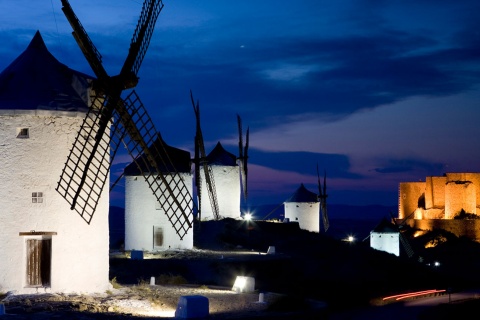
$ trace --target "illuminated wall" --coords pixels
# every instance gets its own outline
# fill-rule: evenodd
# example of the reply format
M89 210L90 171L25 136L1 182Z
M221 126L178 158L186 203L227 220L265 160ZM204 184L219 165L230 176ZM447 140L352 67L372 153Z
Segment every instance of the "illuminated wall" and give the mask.
M399 219L409 218L413 218L412 216L415 212L419 205L419 201L425 192L425 182L401 182L399 186Z
M300 229L306 230L314 232L319 232L320 223L319 218L319 202L308 202L304 203L294 202L284 202L284 210L285 218L288 218L290 222L298 222Z
M230 218L237 219L241 217L240 203L241 199L241 192L240 169L237 162L237 157L233 154L224 149L219 141L206 158L208 165L213 174L213 183L215 186L215 192L217 200L220 218ZM201 190L201 220L213 220L215 217L210 200L203 168L200 168L200 174L202 183Z
M427 177L425 182L403 182L399 184L399 219L412 218L419 220L426 219L452 219L456 216L463 210L467 213L480 215L480 173L447 173L441 177Z
M370 247L374 249L387 252L398 256L400 255L399 232L373 232L373 230L370 234Z
M179 237L168 218L163 208L161 208L143 176L140 175L136 176L125 175L125 250L139 250L151 252L172 249L193 249L193 224L183 239ZM192 173L179 173L177 177L183 179L188 190L192 195ZM188 213L191 209L192 203L190 203L190 208L185 208ZM167 194L166 190L163 191Z
M111 287L109 281L109 238L108 217L109 207L108 178L91 223L87 224L55 189L75 137L85 115L83 113L34 110L0 110L0 143L2 147L0 154L1 169L0 174L0 224L1 228L0 237L0 256L2 260L0 264L0 288L1 292L14 291L18 293L53 292L104 292ZM50 271L50 284L37 289L27 283L28 244L31 240L38 241L51 240L51 263L48 267ZM19 128L28 129L28 138L17 138Z

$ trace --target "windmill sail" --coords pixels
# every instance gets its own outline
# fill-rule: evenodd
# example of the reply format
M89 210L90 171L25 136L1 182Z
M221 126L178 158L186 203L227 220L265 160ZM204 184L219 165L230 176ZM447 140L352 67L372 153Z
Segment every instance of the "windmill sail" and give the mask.
M329 226L329 220L327 210L327 205L326 201L327 197L326 188L326 171L324 174L324 181L323 192L322 189L321 182L319 173L318 164L317 165L317 169L318 185L319 193L318 197L319 199L319 203L321 220L322 220L325 232L328 230Z
M67 0L62 0L63 10L74 31L73 35L97 77L95 85L96 96L93 105L94 109L89 112L74 143L57 187L58 191L82 217L86 222L90 223L108 177L108 172L119 145L122 141L135 162L145 158L149 169L143 172L144 177L159 202L163 207L181 239L192 225L193 210L190 204L192 199L182 179L172 185L175 172L169 173L170 180L159 169L156 161L163 158L159 151L151 147L154 141L159 135L138 96L134 91L123 101L121 97L122 91L136 86L138 82L137 74L149 44L157 18L163 6L162 0L145 0L139 20L131 42L129 52L119 75L110 78L102 65L101 56L73 11ZM109 130L111 122L114 126Z
M200 167L203 169L207 190L214 218L216 220L220 219L220 215L213 173L211 168L208 164L204 144L203 136L200 124L200 114L199 103L194 101L192 92L190 92L191 100L194 110L196 118L195 154L195 160L196 184L198 196L199 208L198 219L201 220L202 186Z
M249 128L247 128L246 137L246 142L244 146L243 143L242 120L237 113L237 119L239 135L239 153L238 162L240 169L243 196L246 201L248 195L247 186L247 181L248 171L247 164L248 156L249 134Z
M95 138L99 132L101 117L101 109L105 107L104 104L100 104L100 109L91 108L88 112L77 135L62 172L56 189L67 201L71 206L71 210L76 210L81 217L89 224L97 207L103 188L108 178L108 174L111 163L110 159L114 157L120 144L119 140L123 138L124 133L119 127L119 122L114 123L110 129L113 134L102 134L100 141ZM111 139L115 137L118 139Z

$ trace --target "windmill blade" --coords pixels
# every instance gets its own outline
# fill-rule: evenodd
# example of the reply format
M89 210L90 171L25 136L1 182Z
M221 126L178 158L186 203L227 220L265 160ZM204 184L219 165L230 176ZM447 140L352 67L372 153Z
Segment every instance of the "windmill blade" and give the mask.
M317 164L317 173L318 183L319 195L319 199L321 200L323 195L322 191L321 182L319 174L319 170L318 163Z
M328 230L329 226L329 220L327 210L326 197L327 199L326 188L326 172L325 170L324 177L324 184L323 191L322 193L322 188L321 181L319 173L318 162L317 165L317 174L318 184L319 196L318 194L319 202L319 207L321 219L322 219L325 232Z
M402 245L408 257L410 258L415 255L415 253L411 245L409 240L407 238L403 233L401 229L402 225L399 225L396 220L391 211L389 213L391 217L393 224L397 227L399 234L399 238Z
M105 79L109 78L107 73L104 68L102 64L102 56L92 42L67 0L61 0L62 4L62 9L73 30L72 34L87 60L89 64L96 76L100 79Z
M73 34L88 61L98 78L96 91L102 107L89 113L75 142L60 179L57 189L89 224L111 167L108 157L108 146L113 144L114 154L122 141L143 175L153 193L164 210L181 240L192 226L193 210L193 200L180 175L179 176L170 160L162 158L162 152L168 156L163 147L157 147L154 142L161 139L138 96L134 91L123 101L121 96L123 89L134 87L138 81L136 74L148 47L157 17L163 6L161 0L145 0L141 16L132 40L132 44L121 73L115 77L109 77L102 65L100 55L77 18L67 0L62 0L63 10L73 29ZM166 177L161 170L157 161L170 171ZM113 136L108 133L109 123L113 119ZM80 140L86 135L85 141Z
M247 127L246 138L246 142L244 150L244 154L243 169L245 177L243 185L244 189L244 195L245 199L247 199L248 193L248 168L247 164L248 162L248 157L249 137L249 127Z
M145 0L142 9L142 11L132 38L128 54L120 73L121 78L122 77L127 88L131 86L135 86L138 80L136 77L149 45L157 19L164 6L162 0ZM134 81L131 85L128 81Z
M181 239L186 235L193 222L193 199L183 179L177 171L162 143L162 140L138 95L133 90L124 100L124 109L117 108L114 113L114 118L124 126L124 130L128 133L123 140L125 147L138 167L160 205L164 210L169 220ZM168 169L168 173L163 172L159 165L164 168Z
M246 143L244 147L243 143L242 120L237 113L237 120L239 136L239 154L238 161L240 172L242 188L243 196L246 201L247 197L247 171L248 173L247 164L248 151L249 135L249 128L247 128L246 137Z
M324 201L322 205L321 203L322 209L321 208L322 213L322 217L324 226L324 231L326 232L329 228L329 220L327 211L327 207L325 202Z
M328 230L329 226L329 220L327 210L327 198L328 196L326 192L326 171L324 171L324 185L323 192L322 211L322 215L324 224L324 228L325 232Z
M56 189L67 201L71 205L71 209L76 211L89 225L98 203L106 181L107 181L111 163L117 151L124 133L119 127L119 123L114 123L110 129L113 134L104 134L100 140L96 140L95 138L101 125L101 112L107 102L104 99L103 104L94 99L94 105L100 106L100 110L91 108L88 112L75 139L57 185ZM116 140L111 138L116 136Z
M197 192L198 204L197 219L201 221L201 206L202 208L201 197L202 187L200 173L200 165L199 144L198 137L199 136L195 135L194 142L194 156L193 163L194 161L195 180L195 184Z
M243 142L242 123L242 121L239 115L237 113L237 120L239 136L239 159L243 159L243 147L244 149Z
M200 111L198 102L195 104L192 91L190 91L191 100L194 111L196 118L196 141L200 156L200 157L195 160L203 168L205 180L210 202L215 221L216 220L220 219L220 216L215 184L212 170L207 162L202 131L201 132L200 117ZM199 199L199 204L201 204L201 186L197 191ZM199 179L197 185L203 186L200 180L200 174L197 175ZM200 211L201 209L201 205L199 205ZM201 217L201 211L200 214Z
M323 189L325 200L327 196L326 185L326 169L324 172L324 187Z

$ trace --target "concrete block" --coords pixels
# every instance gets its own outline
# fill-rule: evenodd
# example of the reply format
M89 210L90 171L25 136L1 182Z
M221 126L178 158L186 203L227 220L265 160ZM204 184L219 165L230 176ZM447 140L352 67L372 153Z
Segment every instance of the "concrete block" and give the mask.
M132 250L131 253L131 260L143 260L143 251L136 250Z
M187 296L181 296L177 305L175 313L175 318L186 319L198 319L207 318L209 315L209 301L207 297L199 295L191 295Z
M269 246L268 249L267 254L275 254L275 246Z

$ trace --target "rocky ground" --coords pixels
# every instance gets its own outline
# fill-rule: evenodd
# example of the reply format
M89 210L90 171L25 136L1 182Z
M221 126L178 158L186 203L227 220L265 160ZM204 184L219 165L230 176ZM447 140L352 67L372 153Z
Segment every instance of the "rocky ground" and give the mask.
M370 249L366 244L341 242L325 235L299 230L297 224L283 224L260 222L248 223L227 219L220 221L203 222L195 228L194 249L181 251L168 251L153 255L145 254L143 260L131 260L128 252L116 251L111 254L110 267L111 290L95 295L44 294L4 296L3 303L8 317L19 319L134 319L173 318L180 296L198 294L209 298L210 319L328 319L328 314L339 310L369 305L372 300L388 294L435 287L460 290L468 286L480 287L479 277L473 272L480 263L478 244L446 234L426 234L411 243L416 253L414 257L400 257ZM255 292L247 294L231 291L236 275L252 276L255 280ZM269 247L275 247L276 254L266 254ZM433 262L438 260L442 262L441 266L434 266ZM155 277L155 285L150 285L151 277ZM263 302L259 302L261 292L263 296Z

